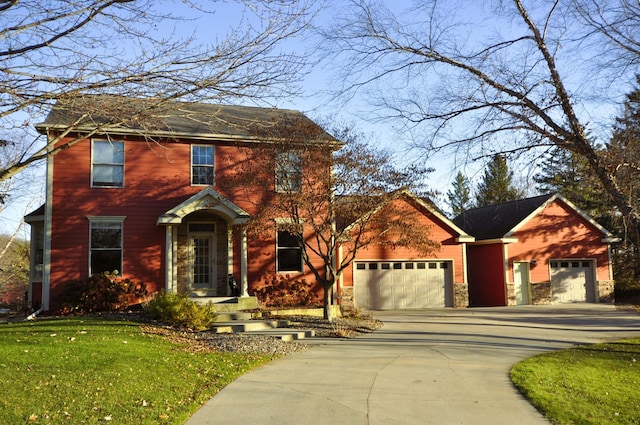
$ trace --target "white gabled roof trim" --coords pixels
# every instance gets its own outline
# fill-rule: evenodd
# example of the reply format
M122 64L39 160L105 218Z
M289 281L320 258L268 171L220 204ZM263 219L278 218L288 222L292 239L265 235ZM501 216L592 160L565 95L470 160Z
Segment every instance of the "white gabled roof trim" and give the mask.
M461 243L474 242L475 238L467 233L456 225L436 208L421 199L408 189L404 189L397 192L385 202L379 205L373 210L366 214L366 218L375 214L385 207L389 203L403 196L410 198L428 211L459 235L456 240ZM347 232L361 220L357 220L346 228Z
M617 242L619 239L614 237L610 232L594 220L587 214L561 195L559 194L555 194L546 201L514 227L504 236L510 237L530 220L553 202L559 200L572 209L606 236L602 241L605 242L605 239L609 239L613 242Z
M502 238L489 239L476 241L472 244L475 245L481 245L494 244L498 243L503 244L517 243L519 241L518 238L512 237L504 237Z
M250 216L247 212L222 196L209 186L158 217L157 222L158 225L168 225L181 223L184 217L196 211L205 210L213 211L221 215L229 222L233 224L244 224L249 220Z

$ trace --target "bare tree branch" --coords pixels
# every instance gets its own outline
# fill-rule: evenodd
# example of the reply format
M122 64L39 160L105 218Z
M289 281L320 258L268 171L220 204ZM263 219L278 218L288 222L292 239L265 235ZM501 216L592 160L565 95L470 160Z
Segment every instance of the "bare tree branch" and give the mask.
M10 178L33 164L69 146L54 146L59 137L47 144L40 141L35 146L33 127L59 99L70 100L92 94L107 94L159 99L148 111L136 111L135 119L153 121L153 114L165 101L180 100L207 102L233 102L239 99L250 99L255 102L268 102L272 99L295 94L309 62L306 52L286 51L283 42L299 35L307 29L317 9L311 2L288 0L276 3L266 0L238 0L239 7L245 9L235 28L230 28L225 39L198 40L191 32L192 18L185 18L162 7L165 3L148 0L23 0L0 3L0 138L22 146L22 156L0 158L0 181ZM219 3L188 0L184 4L203 16L214 15ZM87 116L97 113L110 113L87 106ZM62 133L73 134L72 127ZM97 126L90 134L101 132Z
M611 88L612 77L626 76L632 85L628 66L638 60L640 37L640 6L628 0L581 0L532 3L516 0L491 2L481 5L469 1L465 5L474 11L462 15L447 2L427 0L416 3L409 13L393 12L381 2L365 0L350 0L351 13L337 18L335 24L322 33L327 42L328 58L339 65L340 81L344 82L335 94L349 99L359 92L367 95L381 118L399 118L413 133L427 134L428 141L421 146L428 154L445 149L463 149L475 158L497 153L533 151L554 145L584 157L621 213L640 234L640 214L623 191L614 171L616 166L593 145L591 130L606 131L611 122L589 123L584 112L594 108L593 99L609 100L613 96L599 97L607 87ZM610 68L602 65L605 59L611 63L622 61L628 68ZM583 47L588 45L595 54L587 56ZM494 6L490 11L483 10L483 6ZM603 60L591 60L598 55ZM640 235L635 242L640 246Z

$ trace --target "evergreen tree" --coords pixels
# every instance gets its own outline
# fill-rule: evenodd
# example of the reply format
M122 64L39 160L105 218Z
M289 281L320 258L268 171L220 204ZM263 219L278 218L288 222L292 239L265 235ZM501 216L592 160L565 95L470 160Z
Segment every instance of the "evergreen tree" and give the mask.
M607 147L607 158L611 164L609 168L614 170L615 181L629 198L631 204L635 207L640 207L640 88L636 89L627 95L621 117L617 118L611 140ZM640 76L636 77L638 86L640 86Z
M519 199L524 196L523 191L518 190L512 183L514 172L510 171L506 159L501 155L497 153L489 163L485 171L483 179L478 186L476 201L477 207L481 207L515 200Z
M606 149L607 158L610 163L609 169L613 170L616 183L627 196L631 205L637 209L640 205L640 88L640 75L636 79L636 89L627 95L621 116L616 119L613 135ZM637 235L628 234L635 231L633 227L624 223L625 219L618 214L612 216L615 220L617 233L622 239L622 243L615 248L614 255L614 276L616 283L616 300L622 300L625 295L637 297L640 293L640 247L631 245L630 241L638 239Z
M533 178L537 185L537 190L542 193L559 193L608 229L613 231L612 227L612 212L613 208L608 198L604 195L604 189L599 179L595 175L584 157L562 149L555 148L546 153L538 165L539 170L537 175Z
M454 217L471 208L471 189L469 180L459 171L456 176L455 180L452 184L453 188L447 192L448 202Z

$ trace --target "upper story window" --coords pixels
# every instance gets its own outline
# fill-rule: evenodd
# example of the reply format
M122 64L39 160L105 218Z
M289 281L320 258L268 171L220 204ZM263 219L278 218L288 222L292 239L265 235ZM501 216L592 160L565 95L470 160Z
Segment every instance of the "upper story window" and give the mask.
M120 141L114 141L92 140L92 158L91 181L92 187L124 187L124 142Z
M192 171L191 184L194 185L214 185L214 146L196 145L192 145L191 158Z
M300 192L302 185L302 159L300 153L295 151L279 152L276 157L276 192Z
M286 230L278 230L277 235L277 263L276 261L277 272L303 272L303 266L302 249L297 238L288 231Z
M104 272L112 272L117 271L122 275L122 267L123 225L124 217L89 217L90 223L90 256L89 263L90 267L89 274L91 275Z

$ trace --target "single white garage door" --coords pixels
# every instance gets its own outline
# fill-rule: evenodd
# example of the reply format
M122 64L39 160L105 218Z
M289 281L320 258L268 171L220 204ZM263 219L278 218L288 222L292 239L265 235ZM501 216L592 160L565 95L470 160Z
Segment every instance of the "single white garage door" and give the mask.
M411 309L452 306L452 263L445 261L414 261L412 262L356 262L354 268L354 303L356 307L377 310Z
M550 265L551 289L551 303L568 303L592 301L595 288L595 277L594 262L590 260L582 260L563 259L559 260L551 260Z

